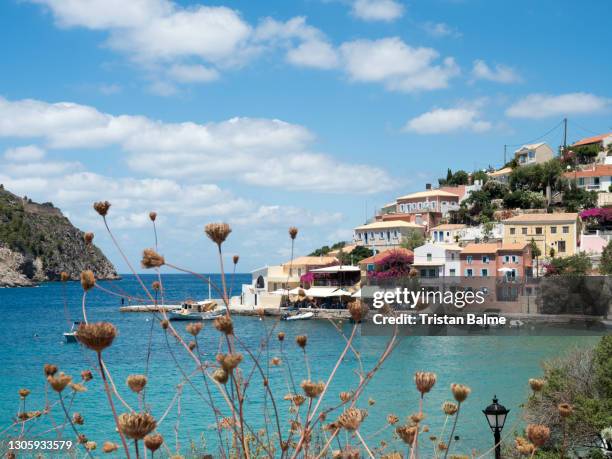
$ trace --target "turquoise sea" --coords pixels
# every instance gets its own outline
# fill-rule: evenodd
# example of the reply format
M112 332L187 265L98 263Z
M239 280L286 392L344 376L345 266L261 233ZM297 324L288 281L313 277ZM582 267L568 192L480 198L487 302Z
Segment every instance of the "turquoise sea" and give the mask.
M452 452L468 453L473 449L484 451L492 445L492 436L481 410L490 403L494 393L510 411L504 435L520 426L520 405L528 394L527 378L540 375L542 359L561 355L573 346L593 344L597 338L581 337L405 337L367 389L360 406L368 409L369 415L361 429L366 438L384 426L386 416L392 412L402 419L418 410L418 394L414 388L413 375L418 369L437 373L437 383L425 400L426 421L432 434L437 436L443 423L439 405L451 398L449 385L455 381L470 386L473 392L463 406L456 434L459 438ZM43 364L52 363L77 379L83 369L91 369L94 375L86 393L78 394L70 411L81 413L86 421L81 430L90 439L99 443L95 456L102 456L100 449L105 440L119 442L94 364L93 353L76 344L64 344L62 334L73 320L79 320L82 290L79 283L51 283L27 289L0 289L0 314L2 325L0 336L0 418L1 440L19 433L11 424L19 407L18 389L26 387L32 391L27 401L27 410L41 409L45 399ZM217 433L213 426L214 415L189 383L182 386L180 402L172 403L182 377L173 360L172 352L187 373L194 371L194 364L173 338L167 345L162 329L149 313L119 313L120 299L94 289L87 297L89 321L110 321L118 327L119 334L113 346L104 353L105 360L122 395L130 406L138 407L137 397L125 386L126 377L133 373L144 373L150 335L152 340L146 405L158 420L171 407L158 429L172 450L178 443L184 455L190 443L216 456ZM236 335L255 352L267 332L273 327L286 333L287 356L297 383L307 376L302 354L293 341L296 335L308 335L308 353L314 379L326 379L346 343L332 325L323 321L278 322L273 318L235 317ZM198 279L185 275L165 275L164 280L168 302L191 298L202 299L208 297L208 289ZM337 393L357 387L354 370L359 367L354 355L348 354L338 373L324 407L338 401ZM266 426L261 412L264 401L261 379L256 378L248 389L247 419L251 419L255 430ZM287 393L286 362L279 367L270 367L270 383L284 419L289 419L289 404L281 398ZM62 414L57 406L51 415L29 423L26 439L55 439L52 422L61 423ZM366 369L374 363L387 340L383 337L358 336L354 346L361 354ZM205 360L213 361L219 347L219 333L207 323L198 340ZM122 280L100 283L106 288L119 292L142 295L134 276L125 276ZM274 338L262 362L279 355L278 341ZM374 447L379 440L393 441L391 428L369 440ZM249 275L236 275L232 291L239 292L241 284L249 281ZM196 375L192 382L204 393L202 379ZM155 276L144 275L145 283L150 285ZM344 323L344 333L350 333L350 324ZM187 337L183 324L177 328ZM67 300L67 315L64 306L64 296ZM369 397L376 403L369 407ZM118 403L120 412L126 410Z

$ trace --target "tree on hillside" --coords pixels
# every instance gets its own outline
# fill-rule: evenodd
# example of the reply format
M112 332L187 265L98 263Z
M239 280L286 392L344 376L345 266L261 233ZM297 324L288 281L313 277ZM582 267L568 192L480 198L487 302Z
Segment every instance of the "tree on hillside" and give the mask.
M577 212L584 209L592 208L597 206L597 192L589 191L573 186L573 187L564 192L563 195L562 203L567 212Z
M542 254L542 252L533 237L530 242L530 245L532 256L536 261L536 275L539 275L539 258Z
M362 259L368 258L374 255L374 251L364 246L357 246L348 256L353 265L357 265Z
M599 266L599 270L601 274L608 275L612 275L612 240L610 240L602 252Z
M452 176L450 180L448 180L448 185L467 185L469 180L469 176L467 172L462 170L460 170L455 172Z
M478 171L474 171L472 174L472 183L474 183L477 181L481 181L483 185L487 183L488 182L490 177L489 176L485 171L480 170Z
M415 247L419 247L425 243L425 239L423 235L420 231L412 230L402 239L400 246L413 251Z

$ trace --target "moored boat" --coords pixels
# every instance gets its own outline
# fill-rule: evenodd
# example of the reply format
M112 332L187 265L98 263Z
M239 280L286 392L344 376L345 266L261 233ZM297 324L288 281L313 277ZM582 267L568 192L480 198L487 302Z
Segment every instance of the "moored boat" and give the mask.
M78 327L79 327L80 323L79 321L74 321L69 332L64 332L63 335L65 339L66 343L76 343L77 341L76 335Z
M308 320L314 317L314 313L309 311L310 312L299 312L295 314L286 314L282 316L282 320L290 321L295 320Z
M203 301L185 301L177 311L170 311L167 313L170 320L213 320L221 316L226 313L226 308L218 306L215 300L207 300Z

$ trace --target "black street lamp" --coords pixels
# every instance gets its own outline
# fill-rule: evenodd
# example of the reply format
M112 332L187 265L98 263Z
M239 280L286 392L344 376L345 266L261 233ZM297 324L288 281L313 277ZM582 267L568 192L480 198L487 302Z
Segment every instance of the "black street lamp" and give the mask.
M495 459L501 459L501 432L505 424L506 417L510 410L506 409L503 405L499 404L496 396L494 396L492 404L487 407L483 412L491 429L494 434L495 444Z

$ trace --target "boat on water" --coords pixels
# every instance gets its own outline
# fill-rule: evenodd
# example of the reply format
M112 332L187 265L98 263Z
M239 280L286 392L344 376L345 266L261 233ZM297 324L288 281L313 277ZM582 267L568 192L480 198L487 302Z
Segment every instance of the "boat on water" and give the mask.
M301 313L298 309L294 312L287 312L281 316L282 321L283 320L289 321L296 320L308 320L314 317L314 313L310 311L302 312Z
M64 332L63 335L65 339L66 343L76 343L77 339L76 335L78 327L79 327L81 322L79 321L74 321L69 332Z
M219 306L215 300L205 300L203 301L187 301L183 302L178 310L170 311L167 313L170 320L213 320L225 314L226 310L226 306Z

